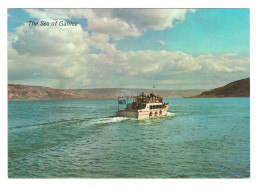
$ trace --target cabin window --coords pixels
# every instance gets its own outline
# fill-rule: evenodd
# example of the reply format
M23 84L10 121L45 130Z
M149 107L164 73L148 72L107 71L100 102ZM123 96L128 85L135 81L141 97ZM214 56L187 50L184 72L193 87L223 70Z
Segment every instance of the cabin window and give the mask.
M149 106L150 110L154 109L158 109L162 108L162 105L151 105Z

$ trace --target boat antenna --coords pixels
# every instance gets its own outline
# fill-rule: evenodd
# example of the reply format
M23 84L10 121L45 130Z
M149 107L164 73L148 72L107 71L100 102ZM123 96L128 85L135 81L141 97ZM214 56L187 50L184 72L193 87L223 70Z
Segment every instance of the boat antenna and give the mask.
M154 84L153 83L154 95L155 93L155 88L156 88Z

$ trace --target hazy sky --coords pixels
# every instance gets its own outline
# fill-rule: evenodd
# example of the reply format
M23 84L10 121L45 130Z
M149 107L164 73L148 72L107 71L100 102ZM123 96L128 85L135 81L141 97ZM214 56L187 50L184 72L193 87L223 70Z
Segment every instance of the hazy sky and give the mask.
M48 86L55 88L113 88L118 87L151 88L154 83L158 89L209 89L221 86L235 80L249 77L249 57L250 53L249 44L249 9L8 9L8 83ZM55 22L68 21L78 22L79 26L29 26L28 21L43 21L51 23Z

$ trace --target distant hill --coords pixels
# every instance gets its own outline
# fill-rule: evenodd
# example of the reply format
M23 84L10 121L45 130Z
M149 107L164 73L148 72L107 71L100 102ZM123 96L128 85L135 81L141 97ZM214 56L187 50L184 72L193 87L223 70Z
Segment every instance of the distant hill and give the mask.
M207 91L204 92L199 95L196 95L189 98L201 98L226 97L250 97L250 78L245 78L247 79L244 79L232 82L222 87L221 87Z
M24 85L8 84L8 100L41 100L64 99L114 99L120 96L132 96L139 95L143 92L150 93L154 91L151 89L129 88L109 88L87 89L54 89L49 87ZM187 97L192 95L196 95L202 92L204 90L193 89L189 90L156 90L156 94L157 94L163 97Z

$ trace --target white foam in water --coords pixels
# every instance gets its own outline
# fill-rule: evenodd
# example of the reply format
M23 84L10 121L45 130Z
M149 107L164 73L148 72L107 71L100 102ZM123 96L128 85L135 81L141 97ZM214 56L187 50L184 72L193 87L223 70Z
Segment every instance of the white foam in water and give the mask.
M167 116L176 116L176 114L171 112L167 112Z
M105 118L101 118L93 119L91 122L91 124L102 124L113 123L120 122L130 119L134 120L138 120L138 119L126 117L103 117ZM171 112L167 112L167 116L176 116L176 114Z
M131 118L126 117L112 117L110 118L99 118L92 121L94 125L95 124L99 124L114 123L124 121Z

